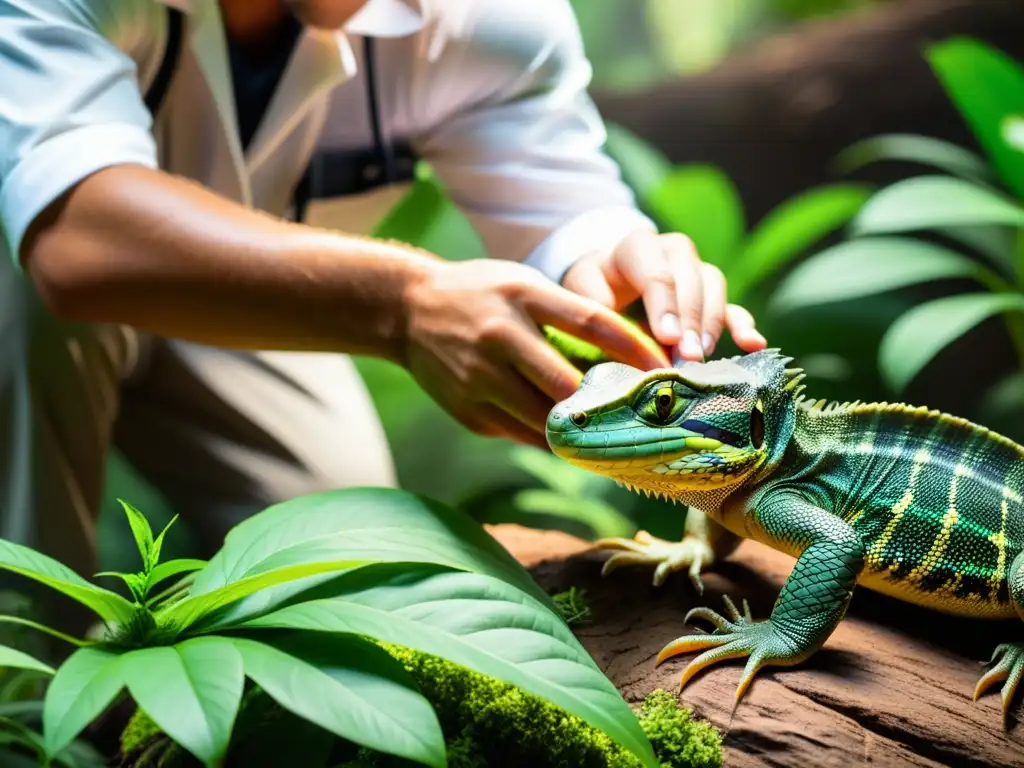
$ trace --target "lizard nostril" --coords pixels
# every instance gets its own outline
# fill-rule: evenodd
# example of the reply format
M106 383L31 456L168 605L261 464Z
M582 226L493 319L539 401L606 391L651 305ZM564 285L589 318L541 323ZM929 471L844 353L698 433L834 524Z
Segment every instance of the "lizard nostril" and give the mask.
M581 411L582 412L576 412L571 415L570 419L575 426L579 427L583 427L587 423L588 417L586 413Z

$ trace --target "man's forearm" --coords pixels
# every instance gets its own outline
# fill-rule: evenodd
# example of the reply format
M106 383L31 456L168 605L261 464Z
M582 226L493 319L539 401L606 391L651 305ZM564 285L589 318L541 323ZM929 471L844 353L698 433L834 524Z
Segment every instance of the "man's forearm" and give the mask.
M404 328L403 296L411 284L440 265L434 257L411 248L294 225L240 206L187 181L138 166L112 166L87 178L40 215L23 241L22 260L44 300L55 313L69 320L126 324L167 337L181 338L214 345L244 348L334 350L401 360Z

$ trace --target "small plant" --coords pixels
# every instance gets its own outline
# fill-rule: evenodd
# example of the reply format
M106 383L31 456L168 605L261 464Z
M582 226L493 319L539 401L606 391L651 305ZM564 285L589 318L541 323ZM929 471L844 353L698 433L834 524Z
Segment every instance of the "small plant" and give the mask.
M0 567L54 588L91 609L105 625L101 638L81 641L36 624L32 624L79 647L56 671L18 650L0 647L0 666L22 667L52 676L43 707L43 748L47 757L58 755L125 690L160 731L206 766L223 766L247 688L258 688L281 710L336 737L419 764L446 766L446 745L436 712L404 667L377 643L397 644L446 659L525 691L590 724L650 767L658 764L636 717L558 615L554 604L515 560L476 523L452 509L402 491L376 488L352 488L304 497L273 506L234 528L212 560L158 562L163 532L155 538L141 513L124 504L144 566L137 574L114 574L128 585L132 600L90 583L61 564L29 548L0 540ZM171 575L189 574L155 597L150 590Z
M557 609L562 617L570 627L586 623L590 618L590 609L586 599L585 590L571 587L567 590L556 594L552 597Z
M889 388L901 393L940 352L989 317L1003 317L1019 358L1019 366L1024 366L1024 148L1020 128L1024 123L1024 70L1009 57L981 42L967 38L955 38L928 47L927 60L976 137L986 157L928 136L884 135L852 146L839 159L840 170L849 171L878 160L898 160L936 168L940 173L914 177L893 184L874 194L852 222L852 238L813 256L790 274L780 287L772 306L776 313L791 312L806 307L866 297L941 280L973 280L979 290L924 301L900 316L887 331L878 350L878 367ZM932 241L915 237L923 232L932 235Z

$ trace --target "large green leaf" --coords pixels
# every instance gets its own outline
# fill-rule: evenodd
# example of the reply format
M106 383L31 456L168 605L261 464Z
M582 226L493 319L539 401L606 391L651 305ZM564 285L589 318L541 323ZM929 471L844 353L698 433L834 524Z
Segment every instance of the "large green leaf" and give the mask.
M683 233L692 239L702 260L723 268L732 260L745 232L745 219L739 194L729 177L712 165L685 165L677 167L649 194L648 205L663 230Z
M731 301L740 302L748 290L780 269L824 237L849 222L869 197L871 191L867 186L856 184L838 184L816 188L796 196L777 207L754 230L743 249L726 271L729 282L729 293Z
M937 299L915 307L903 315L892 325L883 338L879 352L880 370L888 384L900 392L942 349L989 317L1000 314L1024 312L1024 295L1013 293L973 293Z
M645 204L652 193L672 171L672 164L662 152L627 129L617 124L608 124L605 151L619 166L624 181L635 193L640 201Z
M950 238L983 256L1008 279L1014 279L1016 270L1014 251L1015 245L1014 230L1006 227L998 226L941 227L937 232Z
M610 681L605 677L562 620L547 607L503 581L485 575L461 572L439 572L432 568L402 569L397 566L375 566L343 575L302 595L303 600L244 624L245 628L281 628L361 634L449 659L478 672L506 681L556 704L604 732L652 766L658 765L634 715Z
M121 655L97 648L83 648L76 651L60 667L50 683L45 696L43 719L44 739L47 753L52 756L59 752L75 739L79 733L106 709L123 687L123 678L121 672Z
M550 600L517 561L474 520L465 514L428 499L401 490L381 488L348 488L309 495L272 506L235 527L226 537L224 546L196 576L191 595L201 595L265 569L264 561L281 551L315 539L317 547L333 534L365 534L350 540L361 554L369 543L377 554L373 559L395 559L408 557L405 544L418 538L435 543L448 564L498 576L550 604ZM396 549L389 555L389 544L393 539ZM344 541L335 545L344 554ZM421 555L421 563L428 555Z
M185 641L175 646L148 648L130 652L123 657L122 668L124 682L135 701L162 731L208 766L218 765L226 753L243 692L244 676L241 655L232 642L224 637L203 637Z
M0 645L0 668L12 668L28 670L42 673L48 675L52 675L56 672L52 667L19 650L6 646Z
M70 597L94 611L99 617L107 621L122 622L130 620L136 608L127 600L116 593L93 585L59 562L28 547L0 539L0 569L8 570L41 583Z
M284 708L343 738L373 749L439 768L446 765L444 737L432 706L418 691L410 676L396 660L380 648L360 638L348 636L333 637L330 641L292 636L272 638L276 647L249 639L231 638L242 657L245 673Z
M842 173L850 173L870 163L885 160L897 160L931 166L972 181L988 183L995 180L991 169L984 159L971 151L946 141L926 136L909 134L888 134L866 139L850 146L839 155L836 162L837 170Z
M876 193L863 207L853 222L852 229L857 234L880 234L952 227L994 225L1024 227L1024 209L1009 198L984 187L959 179L943 176L923 176L900 181Z
M1008 186L1019 197L1024 197L1024 156L1007 142L1004 133L1007 121L1024 114L1024 69L1009 56L981 41L958 36L930 46L926 54L931 67Z
M418 246L424 241L444 210L447 200L443 190L425 165L417 168L416 177L409 191L385 216L374 228L373 235L383 239L392 239Z
M933 244L908 238L878 237L847 241L825 250L795 268L779 287L772 300L772 309L777 312L788 312L814 305L852 299L939 279L974 278L991 285L1001 282L998 276L959 253Z

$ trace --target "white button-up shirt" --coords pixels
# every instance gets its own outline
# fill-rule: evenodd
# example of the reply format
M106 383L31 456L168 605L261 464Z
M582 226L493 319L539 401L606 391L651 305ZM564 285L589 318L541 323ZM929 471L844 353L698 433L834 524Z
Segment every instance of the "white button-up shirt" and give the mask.
M372 0L340 31L305 29L254 137L244 152L239 141L224 31L217 0L0 0L0 246L15 263L26 228L47 205L90 173L114 164L135 163L188 177L229 198L280 216L290 216L293 192L314 151L370 147L372 135L357 37L374 36L384 135L408 141L430 165L452 199L473 223L490 256L527 262L557 281L583 253L610 249L634 228L653 225L638 211L614 164L602 153L604 127L586 92L591 73L569 0ZM166 48L168 4L185 12L184 36L176 76L154 124L141 97L158 70ZM394 188L332 206L312 207L309 223L368 231L397 196Z

